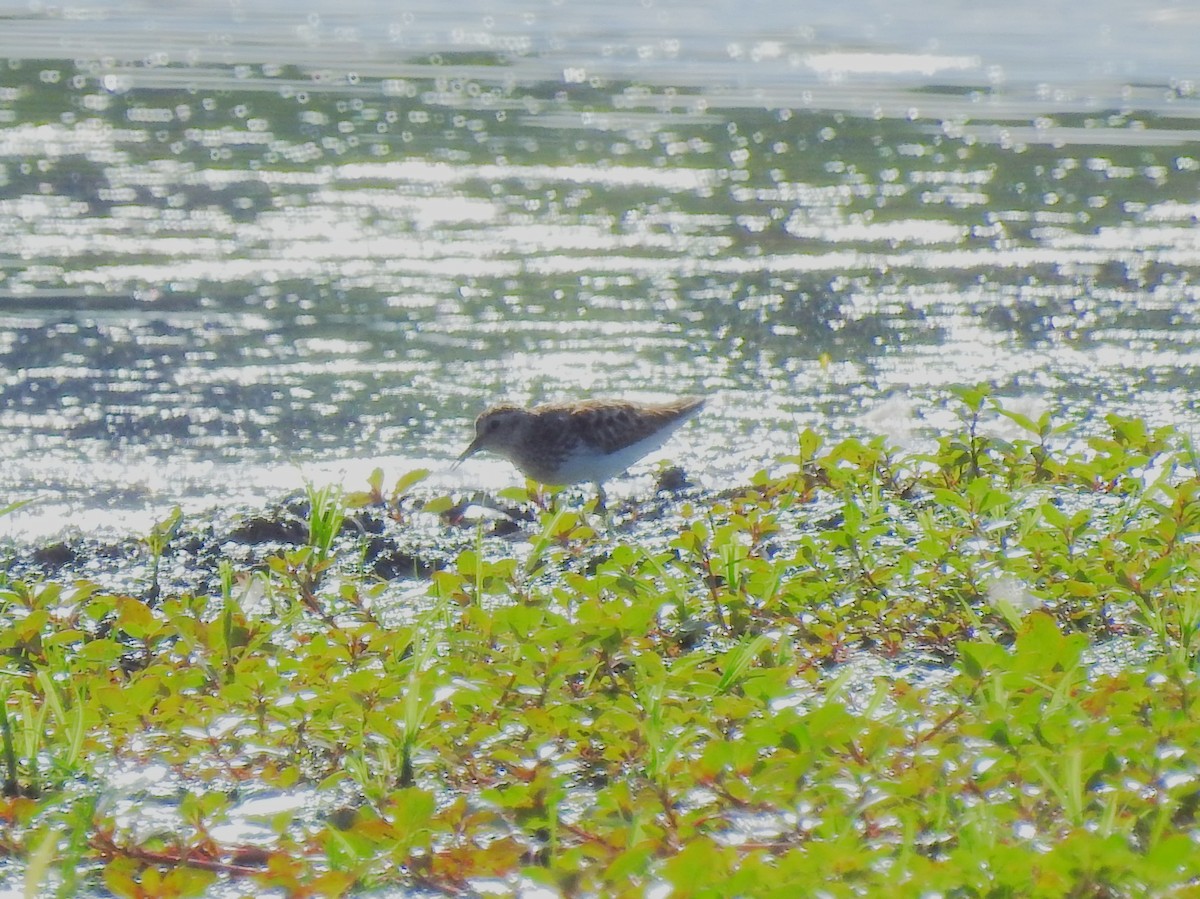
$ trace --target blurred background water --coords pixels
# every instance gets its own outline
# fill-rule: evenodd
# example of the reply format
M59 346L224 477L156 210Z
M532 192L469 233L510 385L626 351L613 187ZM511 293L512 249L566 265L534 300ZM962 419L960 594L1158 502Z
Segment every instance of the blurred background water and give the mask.
M1142 0L984 4L943 0L905 7L869 0L838 3L469 0L460 3L84 2L68 5L0 2L0 501L37 500L1 525L12 534L143 527L179 502L189 510L260 503L311 478L361 484L370 468L434 467L438 484L495 487L518 480L502 462L446 470L485 404L614 395L646 399L710 392L710 410L671 444L671 453L703 484L734 483L791 448L796 430L809 425L834 436L882 433L901 444L949 423L948 388L987 380L1020 407L1087 423L1113 411L1196 429L1200 238L1200 8ZM646 489L646 476L615 488Z

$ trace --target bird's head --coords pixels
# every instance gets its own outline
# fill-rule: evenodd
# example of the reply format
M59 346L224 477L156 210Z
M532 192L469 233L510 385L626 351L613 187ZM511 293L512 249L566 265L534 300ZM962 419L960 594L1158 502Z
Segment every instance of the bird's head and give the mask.
M475 437L459 457L456 465L480 451L486 450L508 457L508 450L519 442L525 425L529 418L529 412L510 403L491 407L478 416L475 423Z

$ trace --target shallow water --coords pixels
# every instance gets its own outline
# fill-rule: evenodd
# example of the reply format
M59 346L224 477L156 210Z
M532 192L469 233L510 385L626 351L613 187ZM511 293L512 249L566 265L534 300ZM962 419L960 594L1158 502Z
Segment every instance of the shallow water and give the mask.
M1045 407L1080 422L1118 411L1195 430L1198 393L1200 138L1200 14L1165 5L1113 1L1089 7L1086 18L1058 18L1043 4L964 10L959 3L927 4L911 19L866 1L782 14L775 4L669 3L413 6L342 3L335 14L292 4L0 5L0 221L6 238L0 256L0 499L36 501L0 523L12 534L143 527L173 506L255 505L308 479L360 482L377 463L392 477L420 464L437 470L435 484L494 487L517 481L510 467L484 461L448 471L482 405L580 396L712 393L706 416L673 439L668 451L706 485L738 480L790 448L796 428L887 434L900 443L947 423L948 388L988 380L1027 411ZM645 475L615 484L615 492L646 490Z

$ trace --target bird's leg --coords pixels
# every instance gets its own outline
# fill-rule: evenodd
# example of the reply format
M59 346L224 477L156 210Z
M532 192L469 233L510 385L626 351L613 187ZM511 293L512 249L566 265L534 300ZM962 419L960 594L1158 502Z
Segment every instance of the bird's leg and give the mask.
M607 509L606 496L602 483L596 481L597 494L594 509L602 522L605 530L610 530L612 526L612 520Z

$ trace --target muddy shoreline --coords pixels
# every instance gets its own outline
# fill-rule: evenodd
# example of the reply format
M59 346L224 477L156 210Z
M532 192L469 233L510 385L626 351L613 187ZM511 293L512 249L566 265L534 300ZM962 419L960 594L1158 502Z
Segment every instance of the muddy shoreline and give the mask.
M184 516L166 533L157 560L150 534L104 539L66 530L55 538L25 543L13 541L0 551L0 563L9 582L70 584L87 580L104 590L152 600L164 595L220 595L222 562L237 571L252 573L267 569L269 559L302 549L310 543L310 504L305 492L293 492L264 507ZM445 494L413 493L396 502L378 501L346 509L334 545L334 555L357 566L358 570L380 581L423 581L483 538L505 542L520 541L536 527L543 496L521 503L482 491ZM618 532L659 520L685 499L700 499L700 492L681 469L670 468L661 473L652 493L623 501L610 510L610 524ZM548 500L582 512L592 499L583 491L568 491Z

